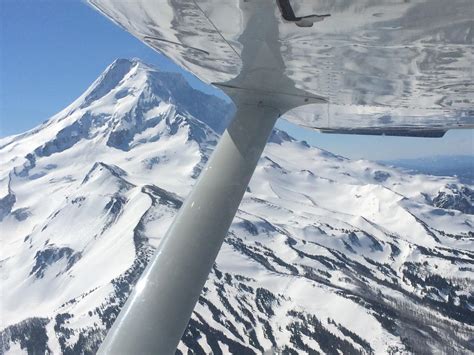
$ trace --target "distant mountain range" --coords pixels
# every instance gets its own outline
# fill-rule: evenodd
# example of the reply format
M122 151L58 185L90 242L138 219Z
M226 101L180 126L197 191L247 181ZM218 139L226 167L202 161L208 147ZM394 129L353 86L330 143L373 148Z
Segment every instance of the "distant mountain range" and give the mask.
M474 151L472 155L437 156L411 159L404 159L381 161L380 162L384 164L408 169L413 172L438 176L457 176L461 182L468 184L474 184Z
M456 178L413 174L365 160L353 161L295 140L283 131L274 130L178 348L178 354L255 354L266 353L301 354L472 353L474 349L474 191ZM40 126L23 134L0 139L0 252L1 296L0 353L38 353L89 354L95 353L211 153L232 114L228 103L193 89L180 74L163 72L136 60L120 59L111 64L81 97Z

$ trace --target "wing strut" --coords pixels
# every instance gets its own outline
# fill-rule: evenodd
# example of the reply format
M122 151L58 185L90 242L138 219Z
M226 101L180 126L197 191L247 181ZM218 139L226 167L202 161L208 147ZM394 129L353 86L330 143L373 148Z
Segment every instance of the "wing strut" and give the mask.
M147 267L99 350L99 354L174 354L223 241L245 192L256 165L279 114L278 110L272 107L257 104L255 105L239 105L235 117L223 135L209 161L164 238L154 258Z

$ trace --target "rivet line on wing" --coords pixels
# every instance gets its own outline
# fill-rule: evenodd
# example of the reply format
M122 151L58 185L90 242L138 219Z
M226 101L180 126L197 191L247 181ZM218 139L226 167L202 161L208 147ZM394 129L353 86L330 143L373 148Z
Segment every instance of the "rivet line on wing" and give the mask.
M240 59L242 59L240 55L237 51L227 40L223 35L216 25L213 22L206 14L201 7L197 4L196 0L193 0L193 1L196 6L203 14L209 22L214 28L219 35L225 42L235 53Z

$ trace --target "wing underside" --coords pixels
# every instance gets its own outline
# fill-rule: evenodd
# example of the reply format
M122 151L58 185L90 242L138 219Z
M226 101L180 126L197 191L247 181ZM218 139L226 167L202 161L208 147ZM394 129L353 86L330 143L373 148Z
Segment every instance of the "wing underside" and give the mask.
M334 133L385 134L427 136L440 136L450 128L474 128L474 6L471 0L451 0L448 5L444 0L381 1L357 0L310 1L270 0L251 1L237 0L198 0L194 1L166 0L88 0L92 5L108 17L151 47L167 56L202 80L223 87L233 86L241 89L283 93L297 96L319 98L308 102L318 102L291 110L286 116L288 120L306 127ZM271 70L272 76L262 75Z

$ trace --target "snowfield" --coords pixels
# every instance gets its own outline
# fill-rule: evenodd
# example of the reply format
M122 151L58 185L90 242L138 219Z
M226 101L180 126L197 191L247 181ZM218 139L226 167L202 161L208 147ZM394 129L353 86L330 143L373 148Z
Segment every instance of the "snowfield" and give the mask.
M333 354L375 353L473 353L474 346L474 189L453 178L415 175L364 160L352 161L293 139L283 131L275 130L264 152L177 351L184 354L324 353ZM0 272L1 280L0 354L31 353L94 354L203 167L233 112L228 103L193 89L180 74L162 72L137 60L120 59L111 64L81 97L45 123L28 132L0 140Z

